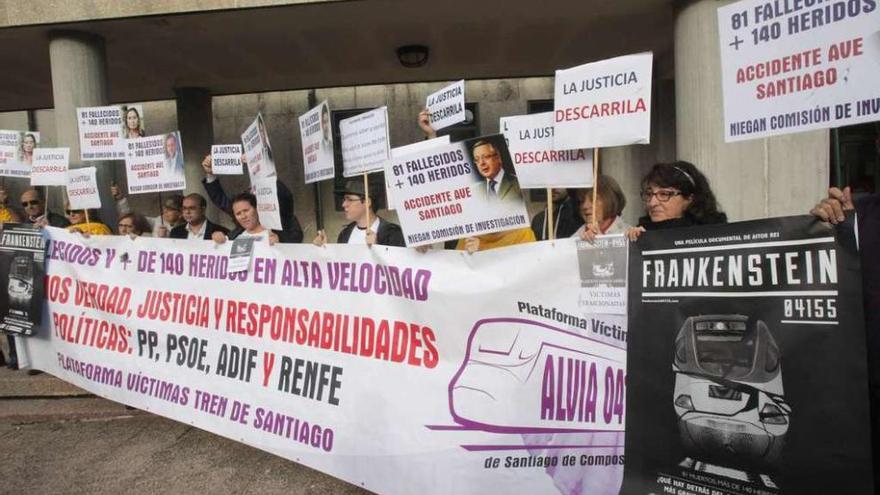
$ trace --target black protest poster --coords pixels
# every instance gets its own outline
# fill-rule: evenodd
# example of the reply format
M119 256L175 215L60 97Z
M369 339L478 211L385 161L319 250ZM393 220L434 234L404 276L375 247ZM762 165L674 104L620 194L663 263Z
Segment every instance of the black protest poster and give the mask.
M0 330L21 335L32 335L40 325L44 298L45 254L45 240L40 229L32 225L18 224L4 224L0 237Z
M660 231L644 233L630 251L628 359L625 480L621 493L690 495L873 494L872 482L865 340L859 259L852 231L838 230L805 216Z

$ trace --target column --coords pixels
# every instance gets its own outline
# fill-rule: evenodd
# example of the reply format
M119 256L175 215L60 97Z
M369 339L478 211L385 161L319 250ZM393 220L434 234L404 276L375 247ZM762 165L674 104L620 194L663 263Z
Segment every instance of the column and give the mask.
M201 181L204 175L201 163L205 156L210 153L211 146L214 142L213 125L212 98L209 90L202 88L175 88L178 128L181 134L182 143L184 152L186 188L183 194L198 193L208 199ZM217 208L208 200L207 217L213 222L219 222L221 214Z

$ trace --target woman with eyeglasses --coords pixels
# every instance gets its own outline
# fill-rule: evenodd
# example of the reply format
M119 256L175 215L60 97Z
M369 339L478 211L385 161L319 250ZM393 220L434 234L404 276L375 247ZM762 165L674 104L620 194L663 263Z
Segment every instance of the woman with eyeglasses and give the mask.
M657 163L642 180L641 198L644 203L647 215L640 218L638 226L627 230L627 236L634 241L645 231L700 225L727 223L727 215L720 210L715 197L706 178L693 164L683 161L668 163Z
M91 235L112 235L112 232L108 226L98 221L95 210L89 210L88 220L84 209L71 209L69 205L65 206L65 215L70 224L66 229L70 232L78 232L86 236Z
M570 237L583 240L592 243L598 235L620 234L625 233L630 226L620 217L626 205L626 198L621 187L615 179L610 176L600 175L597 180L599 185L596 197L596 211L593 211L593 205L592 198L593 188L578 189L576 195L580 208L580 213L585 223Z
M143 216L136 213L129 213L119 216L117 226L117 235L127 235L132 238L142 236L146 232L150 232L151 228L148 222Z

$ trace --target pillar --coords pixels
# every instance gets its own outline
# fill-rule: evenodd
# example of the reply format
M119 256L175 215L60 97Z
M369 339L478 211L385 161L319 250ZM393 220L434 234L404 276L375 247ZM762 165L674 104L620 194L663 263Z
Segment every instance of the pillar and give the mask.
M778 137L757 139L728 144L724 142L724 120L717 10L732 1L694 0L683 4L676 16L674 33L676 114L676 146L679 159L693 162L707 176L723 209L733 221L806 213L823 195L828 186L830 174L829 132L825 130L806 132Z
M89 162L81 162L80 155L78 124L75 108L82 107L107 105L109 101L109 89L106 66L106 55L104 41L101 37L88 33L72 31L55 31L50 33L49 53L54 105L54 114L56 126L57 146L70 147L70 168L89 166L95 166L97 170L97 182L101 199L100 219L115 231L116 219L115 203L110 195L110 186L117 174L124 174L124 165L117 161ZM62 194L55 194L51 193L57 200ZM58 204L51 197L49 203Z
M210 153L211 146L214 142L213 125L212 98L210 92L204 88L175 88L178 126L181 135L185 164L186 189L183 194L198 193L208 199L207 217L213 222L219 223L221 215L219 211L208 198L201 181L204 175L201 163L206 155Z

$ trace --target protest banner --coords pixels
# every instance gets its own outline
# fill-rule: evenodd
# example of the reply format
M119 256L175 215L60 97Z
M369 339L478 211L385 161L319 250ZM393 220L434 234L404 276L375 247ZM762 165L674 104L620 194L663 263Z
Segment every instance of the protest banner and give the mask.
M384 170L386 162L390 159L390 143L388 127L387 107L384 106L341 121L340 130L343 159L343 177L353 177L361 174Z
M128 189L129 194L181 190L186 187L182 144L179 132L175 131L171 133L126 140L127 151L126 158L126 165Z
M303 157L305 183L308 184L327 179L332 179L335 174L334 148L329 106L328 101L324 101L303 115L299 119Z
M530 224L522 197L503 136L499 134L481 137L441 146L394 158L392 166L392 187L399 218L407 246L416 246L514 229L527 228Z
M419 141L411 144L391 149L391 154L392 160L386 162L384 177L386 182L385 186L386 194L386 209L391 210L396 209L392 185L392 179L393 175L392 166L393 160L416 152L443 145L447 145L451 142L449 136L447 135L423 141Z
M227 248L208 242L94 236L88 239L50 228L47 324L21 346L21 360L96 394L192 425L290 459L379 494L502 493L612 495L618 492L622 476L626 329L624 318L585 313L578 307L579 269L574 241L523 245L466 256L448 250L424 254L408 249L380 246L328 245L324 247L255 243L250 271L229 273Z
M556 70L553 149L561 150L607 147L634 144L647 144L650 140L650 127L653 54L649 52L613 58L568 69Z
M70 209L77 210L100 209L101 203L96 178L96 167L84 167L68 170L66 186Z
M69 148L38 148L34 150L33 167L31 173L31 186L62 186L67 185L67 173L69 165Z
M141 105L132 105L129 113L129 107L112 106L92 107L80 107L76 109L77 115L80 150L80 157L82 161L116 160L125 160L126 152L125 140L128 136L126 118L127 113L131 114L135 131L133 137L143 137L136 132L142 129L142 119L143 113Z
M429 95L426 99L426 106L429 112L431 125L434 130L439 130L464 121L466 120L465 94L464 80L459 80Z
M626 462L623 494L672 493L687 495L711 493L736 494L873 494L864 321L859 260L852 231L836 230L814 218L805 216L645 232L630 252Z
M0 331L22 335L32 335L42 324L42 313L45 299L44 288L45 265L44 261L46 241L39 227L29 224L21 224L5 223L0 234L0 287L5 287L6 291L0 291L0 312Z
M768 2L764 0L743 0L717 9L721 56L725 141L730 142L861 123L880 120L880 19L876 0L827 2Z
M274 157L266 128L261 114L259 112L256 118L241 136L242 141L244 145L244 151L251 180L253 181L265 178L276 176L276 169Z
M549 188L558 187L583 188L593 186L592 170L592 150L585 149L555 150L553 146L554 142L554 129L553 112L500 118L500 127L506 139L521 188Z
M34 152L40 141L40 133L31 131L0 130L0 176L13 177L29 177L32 168Z
M213 175L238 175L242 174L242 163L241 161L242 149L241 145L235 144L228 144L226 145L212 145L211 149L212 165L212 171Z
M256 197L258 217L262 225L270 229L282 230L282 226L280 214L280 208L278 199L277 182L276 178L266 178L253 181L254 193Z

